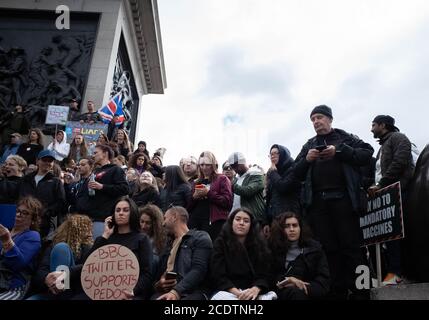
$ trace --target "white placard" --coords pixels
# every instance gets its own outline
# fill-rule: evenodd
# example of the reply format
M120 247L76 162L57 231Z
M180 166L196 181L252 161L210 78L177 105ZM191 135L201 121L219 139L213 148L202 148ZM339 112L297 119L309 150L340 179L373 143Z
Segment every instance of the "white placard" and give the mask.
M47 114L45 124L55 124L64 125L66 124L69 111L69 107L67 106L63 106L49 105Z

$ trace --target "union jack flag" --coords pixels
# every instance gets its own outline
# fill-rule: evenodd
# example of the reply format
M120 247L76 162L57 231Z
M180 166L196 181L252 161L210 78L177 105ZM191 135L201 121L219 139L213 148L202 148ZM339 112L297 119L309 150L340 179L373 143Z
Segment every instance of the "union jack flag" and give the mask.
M115 95L115 96L111 98L107 104L99 109L98 112L99 113L101 117L103 122L107 124L110 123L110 122L115 114L119 116L118 121L116 121L116 126L118 126L122 124L125 120L123 109L122 96L121 92L120 92Z

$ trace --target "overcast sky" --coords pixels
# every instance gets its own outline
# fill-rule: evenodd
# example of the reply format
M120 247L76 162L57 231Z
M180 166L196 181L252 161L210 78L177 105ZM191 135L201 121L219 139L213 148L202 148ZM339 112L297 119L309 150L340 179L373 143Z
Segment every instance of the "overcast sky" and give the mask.
M221 165L232 151L243 151L250 163L258 163L266 169L270 166L268 156L270 146L277 143L288 147L295 158L303 144L315 134L308 116L315 105L326 104L333 108L334 126L355 134L378 149L370 131L371 121L378 114L389 114L396 119L396 124L421 150L429 141L429 40L429 1L423 0L337 0L158 0L163 49L168 86L164 95L147 95L142 98L143 128L136 138L145 140L151 154L157 147L165 147L164 164L177 164L181 157L189 155L197 156L204 150L213 151Z

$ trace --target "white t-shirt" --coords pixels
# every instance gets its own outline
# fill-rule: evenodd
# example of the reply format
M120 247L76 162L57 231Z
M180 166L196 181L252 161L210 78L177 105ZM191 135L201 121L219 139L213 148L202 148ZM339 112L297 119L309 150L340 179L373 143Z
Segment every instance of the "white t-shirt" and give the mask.
M40 181L46 176L46 174L44 175L36 175L34 179L35 179L36 187Z
M231 213L236 209L241 207L241 197L235 193L234 194L233 205L231 210L230 213ZM245 178L249 172L249 169L246 173L241 176L239 176L237 181L236 184L240 186L241 186Z

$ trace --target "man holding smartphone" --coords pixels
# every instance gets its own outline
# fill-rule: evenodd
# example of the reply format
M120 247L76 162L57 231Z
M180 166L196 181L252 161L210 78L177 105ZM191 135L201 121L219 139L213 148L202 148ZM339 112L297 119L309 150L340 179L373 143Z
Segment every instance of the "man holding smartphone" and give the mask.
M331 290L333 298L346 300L349 289L353 294L350 298L367 298L367 292L360 291L355 287L356 270L357 266L366 264L360 248L361 238L359 227L359 213L366 209L366 193L362 186L362 180L360 168L369 165L374 149L356 136L339 129L332 128L333 117L331 108L325 105L318 105L312 111L310 116L316 135L305 144L295 161L295 174L304 183L303 204L306 211L306 216L315 235L322 244L327 256L333 283Z

